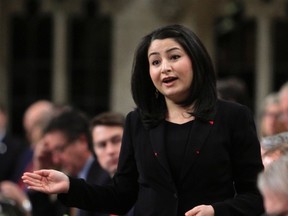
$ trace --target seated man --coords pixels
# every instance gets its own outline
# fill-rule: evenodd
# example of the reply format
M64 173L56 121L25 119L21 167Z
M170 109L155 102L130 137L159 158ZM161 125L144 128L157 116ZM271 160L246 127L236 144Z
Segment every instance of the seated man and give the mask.
M60 112L54 117L50 121L44 130L42 151L39 154L39 161L44 160L40 163L49 162L49 159L52 166L61 167L61 170L71 176L85 179L88 182L102 185L107 183L110 179L109 175L100 167L98 162L95 157L90 130L89 129L89 120L83 113L77 110L68 107ZM72 208L70 213L71 215L84 216L102 216L102 214L95 212L90 212L79 209Z
M123 132L125 120L124 116L118 113L109 112L105 112L100 114L92 119L91 124L91 129L94 148L98 161L102 168L108 172L111 177L113 177L117 169L118 162L120 151Z
M91 130L94 148L98 161L100 165L104 170L108 172L111 178L113 177L117 170L118 163L120 152L125 121L125 117L122 114L114 112L104 112L94 117L91 122ZM133 208L125 215L133 215Z

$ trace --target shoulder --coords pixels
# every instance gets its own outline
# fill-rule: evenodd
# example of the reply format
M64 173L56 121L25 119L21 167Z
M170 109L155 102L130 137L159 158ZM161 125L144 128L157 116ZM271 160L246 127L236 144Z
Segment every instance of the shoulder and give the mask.
M233 102L222 100L218 100L217 105L217 111L224 112L237 113L241 112L248 113L252 114L251 110L246 106L235 102Z
M126 117L126 125L129 124L141 124L142 120L141 122L141 117L139 109L135 109L135 110L129 112Z
M133 118L131 119L135 118L139 118L140 117L139 110L140 109L135 109L129 112L128 113L126 117L126 119L130 119Z
M237 122L237 124L240 124L240 122L253 123L254 125L254 115L252 111L246 106L238 103L221 100L220 99L217 103L216 113L216 117L228 122L233 123Z

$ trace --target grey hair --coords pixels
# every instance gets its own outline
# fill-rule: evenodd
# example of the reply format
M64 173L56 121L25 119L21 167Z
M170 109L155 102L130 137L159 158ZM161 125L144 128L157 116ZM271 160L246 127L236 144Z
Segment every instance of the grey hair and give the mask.
M273 149L274 148L284 144L288 144L288 132L283 132L275 135L264 137L260 140L261 147L265 150Z
M258 182L257 180L258 187L262 193L265 189L266 189L270 190L278 194L280 194L286 196L288 200L288 154L286 154L282 156L277 160L273 162L265 168L265 170L261 172L258 176Z

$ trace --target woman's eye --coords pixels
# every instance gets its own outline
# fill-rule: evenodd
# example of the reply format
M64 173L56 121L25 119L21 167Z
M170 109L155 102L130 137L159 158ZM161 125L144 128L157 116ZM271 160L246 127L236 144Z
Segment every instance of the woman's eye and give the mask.
M171 59L175 60L181 57L180 56L180 55L173 55L172 54Z
M152 60L152 65L157 65L161 62L158 60L154 60L153 62Z

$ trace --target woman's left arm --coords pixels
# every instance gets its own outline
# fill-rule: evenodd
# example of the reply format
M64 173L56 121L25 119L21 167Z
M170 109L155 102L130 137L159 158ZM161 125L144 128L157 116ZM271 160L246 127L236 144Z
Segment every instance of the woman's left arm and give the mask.
M239 110L235 116L235 120L232 127L234 127L231 134L232 146L231 150L232 172L236 194L234 198L226 201L213 204L215 215L234 215L233 212L238 215L240 211L244 215L261 215L264 211L262 197L257 187L257 181L258 173L263 170L263 166L260 151L260 144L257 135L255 124L251 112L245 106L240 106Z

